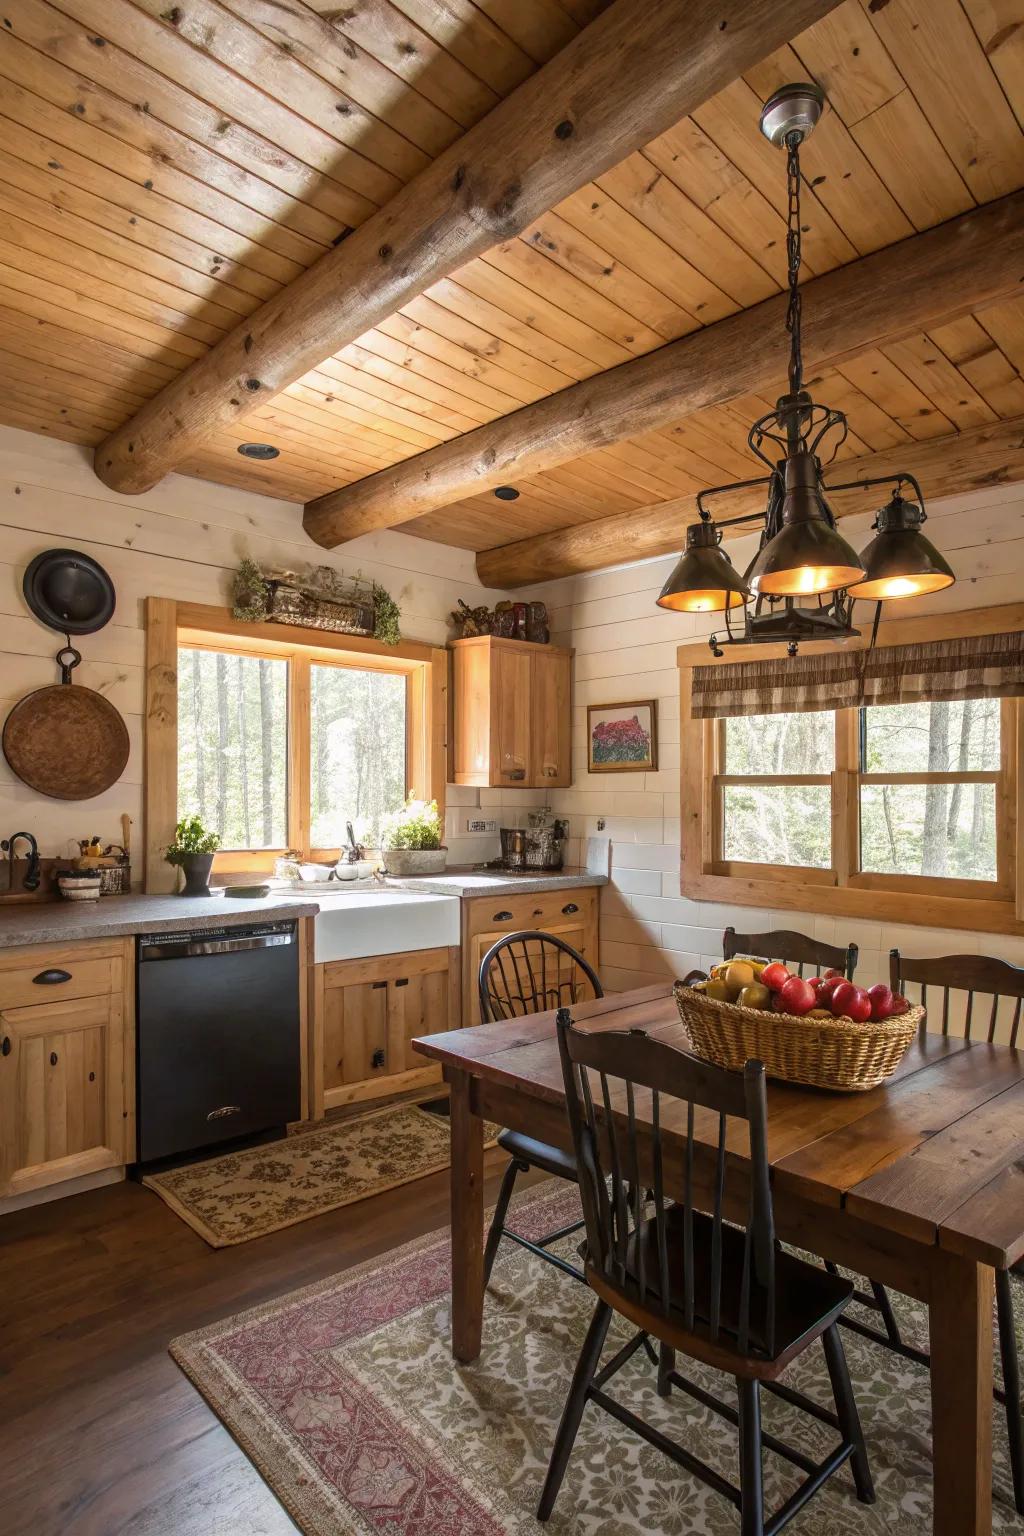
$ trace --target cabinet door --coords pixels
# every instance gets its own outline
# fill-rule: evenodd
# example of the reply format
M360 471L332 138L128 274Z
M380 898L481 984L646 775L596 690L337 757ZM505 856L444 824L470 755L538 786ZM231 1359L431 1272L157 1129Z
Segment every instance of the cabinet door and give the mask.
M443 948L332 963L324 966L322 1016L323 1042L322 1110L314 1092L314 1107L320 1111L441 1080L439 1069L413 1050L410 1042L419 1036L457 1027L459 1010L453 1010L452 975L456 973L458 952Z
M10 1196L126 1162L122 999L116 995L0 1011L0 1194Z
M410 1042L417 1037L447 1030L449 1026L449 973L446 952L437 952L445 957L437 969L401 976L388 982L388 1040L385 1070L390 1073L414 1070L425 1065L425 1059L412 1049Z
M531 684L531 783L540 788L570 786L572 781L571 757L572 727L570 684L571 658L564 654L539 650L530 658L532 675Z
M492 703L491 736L491 783L524 786L530 782L531 762L531 706L532 656L527 652L516 649L505 650L496 646L491 651L491 681Z
M387 1048L388 983L385 977L325 988L324 998L324 1087L327 1092L383 1074Z

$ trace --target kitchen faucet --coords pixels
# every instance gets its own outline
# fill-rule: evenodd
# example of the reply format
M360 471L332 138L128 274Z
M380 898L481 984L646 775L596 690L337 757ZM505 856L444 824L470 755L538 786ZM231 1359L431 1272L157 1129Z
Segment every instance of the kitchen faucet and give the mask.
M8 891L13 891L15 852L15 844L23 838L29 845L28 869L21 886L27 891L35 891L41 883L40 860L36 839L30 832L20 831L0 843L0 850L8 854L9 868Z

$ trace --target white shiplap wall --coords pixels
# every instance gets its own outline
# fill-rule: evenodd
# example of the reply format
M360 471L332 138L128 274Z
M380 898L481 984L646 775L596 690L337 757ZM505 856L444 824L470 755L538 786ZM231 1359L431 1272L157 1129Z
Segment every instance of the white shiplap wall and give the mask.
M970 952L993 954L1024 965L1024 939L875 923L691 901L679 895L679 744L677 646L712 631L707 616L669 614L655 607L655 598L675 562L672 557L543 584L528 594L548 602L555 641L575 647L574 734L575 779L571 790L552 792L552 806L570 816L574 837L606 834L612 841L612 882L602 893L601 972L609 988L619 990L678 975L721 956L721 931L729 922L742 932L783 925L836 943L858 942L862 950L859 978L888 979L888 949L895 944L911 954ZM886 604L886 617L986 606L1020 600L1024 586L1024 487L1004 487L932 503L927 533L951 560L960 579L954 587L927 600ZM659 757L657 773L593 775L586 772L586 706L651 698L659 700ZM843 530L857 548L868 542L870 517L844 519ZM734 563L742 570L754 551L752 539L728 545Z
M96 833L105 841L120 838L120 813L133 816L135 845L141 847L143 669L144 665L143 598L149 595L220 604L229 602L231 574L244 554L276 564L326 563L379 580L400 603L405 637L444 646L448 614L461 596L469 603L493 602L501 595L480 589L470 553L391 532L364 536L337 552L323 551L303 534L299 506L173 474L146 496L118 498L93 476L88 451L30 433L0 426L0 721L15 701L31 690L60 680L53 658L63 639L33 618L24 601L21 584L26 565L42 549L61 546L83 550L106 567L118 591L114 622L78 643L84 658L75 681L105 693L125 716L131 739L131 756L123 778L106 794L85 802L63 802L40 797L19 781L0 757L0 837L24 828L35 834L45 855L65 855L69 839ZM498 837L468 837L465 824L478 805L477 790L454 790L448 825L451 861L468 862L497 855Z

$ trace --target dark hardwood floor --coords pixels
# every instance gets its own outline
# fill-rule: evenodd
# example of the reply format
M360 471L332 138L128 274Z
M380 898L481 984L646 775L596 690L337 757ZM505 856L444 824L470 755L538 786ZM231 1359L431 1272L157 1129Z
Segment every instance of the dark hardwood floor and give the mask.
M6 1536L246 1536L281 1536L295 1528L240 1450L167 1354L167 1344L177 1335L330 1275L448 1224L448 1176L445 1172L238 1247L213 1251L150 1191L129 1182L0 1217L0 1531ZM495 1148L486 1154L487 1200L493 1200L507 1158Z

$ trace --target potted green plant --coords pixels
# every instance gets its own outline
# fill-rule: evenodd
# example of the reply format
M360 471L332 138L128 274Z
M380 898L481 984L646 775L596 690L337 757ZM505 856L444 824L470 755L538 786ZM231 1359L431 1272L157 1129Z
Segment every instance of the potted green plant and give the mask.
M443 831L441 818L436 801L427 802L410 800L401 810L383 821L381 836L381 851L386 872L393 876L420 876L444 871L448 851L442 844Z
M182 869L185 879L183 895L195 897L210 896L209 879L215 854L220 844L219 833L206 830L198 814L181 818L176 826L174 842L165 849L165 858L167 862Z

